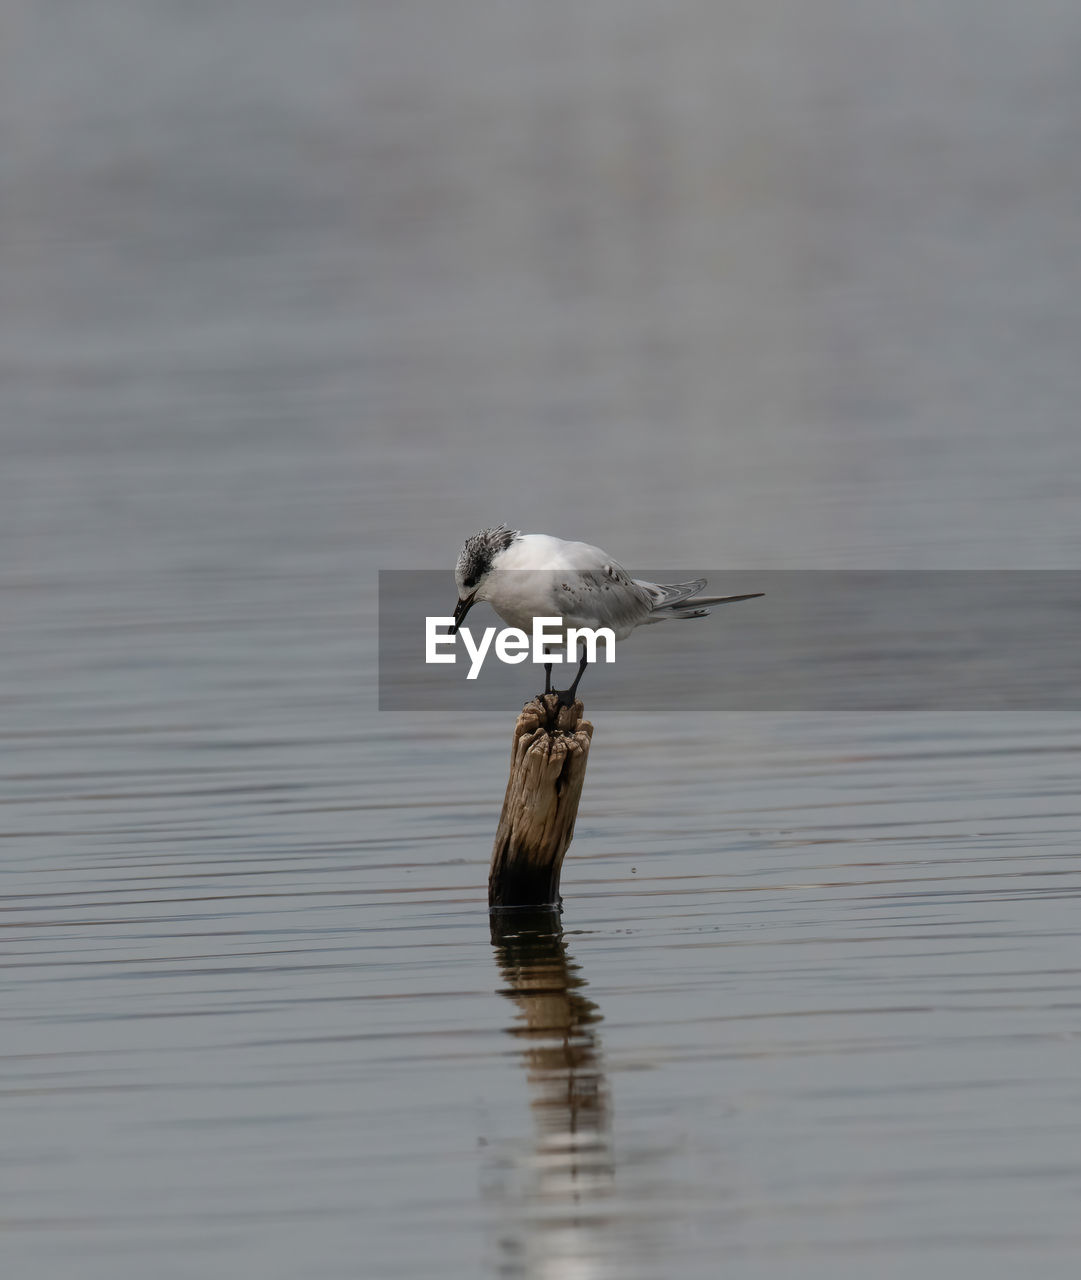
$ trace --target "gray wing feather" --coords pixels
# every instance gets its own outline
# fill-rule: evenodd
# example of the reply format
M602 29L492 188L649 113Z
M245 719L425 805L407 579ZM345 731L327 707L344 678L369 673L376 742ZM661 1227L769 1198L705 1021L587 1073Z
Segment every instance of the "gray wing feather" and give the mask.
M556 592L564 592L564 599L588 601L590 608L585 617L604 618L603 625L609 625L615 629L632 628L647 619L653 607L652 599L639 583L631 579L618 564L609 563L596 570L578 570L566 576ZM573 602L570 609L564 607L563 611L565 618L574 611Z
M723 596L700 596L696 593L708 584L706 579L698 579L694 581L676 584L656 584L641 581L637 584L648 590L655 601L652 614L646 621L657 622L672 618L684 619L710 616L711 606L758 597L765 593L751 593Z
M629 580L648 594L654 611L666 609L687 600L707 585L707 580L703 578L675 584L660 584L642 580Z
M709 616L709 606L753 597L746 595L701 597L695 594L708 584L705 578L673 584L661 584L631 578L620 565L610 562L595 570L577 570L565 576L557 575L559 580L553 584L557 610L573 625L573 616L579 603L583 606L582 618L594 622L603 617L604 623L618 630L675 618L695 618Z

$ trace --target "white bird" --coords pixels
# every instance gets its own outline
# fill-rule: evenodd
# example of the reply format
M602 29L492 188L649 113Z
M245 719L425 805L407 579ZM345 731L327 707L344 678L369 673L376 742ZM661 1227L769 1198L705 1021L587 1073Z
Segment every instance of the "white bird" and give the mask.
M456 634L473 604L485 600L508 625L529 632L535 617L562 617L564 638L567 628L611 628L617 641L626 638L639 626L669 620L708 617L710 606L763 596L761 592L726 596L698 596L707 579L664 585L633 578L599 547L542 534L525 534L501 524L468 537L459 554L455 569L458 598L451 634ZM559 693L560 701L571 704L587 664L583 653L573 685ZM547 695L551 690L551 663L545 663Z

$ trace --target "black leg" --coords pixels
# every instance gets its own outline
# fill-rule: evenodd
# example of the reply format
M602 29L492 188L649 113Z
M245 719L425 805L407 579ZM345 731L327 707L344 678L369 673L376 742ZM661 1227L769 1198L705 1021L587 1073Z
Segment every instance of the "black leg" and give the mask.
M546 678L544 693L545 696L552 692L551 683L552 663L545 663L544 666Z
M575 679L569 689L562 691L557 691L560 706L572 706L575 700L577 687L587 666L586 656L583 653Z

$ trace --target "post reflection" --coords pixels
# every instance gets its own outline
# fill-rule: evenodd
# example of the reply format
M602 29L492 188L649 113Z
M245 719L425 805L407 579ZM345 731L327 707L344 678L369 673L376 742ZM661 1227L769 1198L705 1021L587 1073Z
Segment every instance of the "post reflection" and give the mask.
M604 1232L613 1185L609 1100L597 1028L602 1019L597 1005L584 994L587 983L567 950L558 912L512 912L492 916L491 930L497 963L506 985L501 991L517 1008L507 1031L520 1045L528 1082L534 1133L530 1151L501 1157L489 1190L503 1202L500 1218L499 1275L561 1280L606 1274Z

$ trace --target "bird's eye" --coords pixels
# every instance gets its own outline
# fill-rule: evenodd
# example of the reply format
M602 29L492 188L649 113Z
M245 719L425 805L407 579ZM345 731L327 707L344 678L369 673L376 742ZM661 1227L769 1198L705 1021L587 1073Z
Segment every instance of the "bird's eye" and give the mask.
M474 588L476 585L476 579L471 577L464 580L464 586L468 588Z

